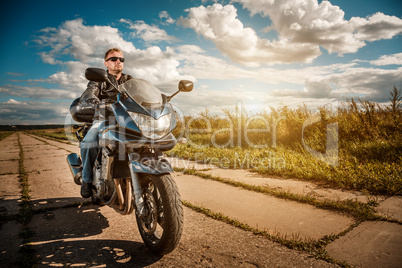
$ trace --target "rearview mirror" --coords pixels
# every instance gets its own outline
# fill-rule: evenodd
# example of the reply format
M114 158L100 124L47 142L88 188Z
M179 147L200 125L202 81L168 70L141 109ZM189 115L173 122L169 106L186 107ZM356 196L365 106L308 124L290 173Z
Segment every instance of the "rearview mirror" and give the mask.
M192 91L193 87L193 82L192 82L188 80L181 80L178 85L178 89L180 89L172 95L168 97L167 98L169 102L175 95L176 95L180 92L188 92Z
M188 92L192 91L193 87L193 82L192 82L188 80L181 80L178 85L178 89L183 92Z
M104 82L108 81L108 75L106 71L102 69L98 68L87 68L85 72L85 76L88 80L96 82Z

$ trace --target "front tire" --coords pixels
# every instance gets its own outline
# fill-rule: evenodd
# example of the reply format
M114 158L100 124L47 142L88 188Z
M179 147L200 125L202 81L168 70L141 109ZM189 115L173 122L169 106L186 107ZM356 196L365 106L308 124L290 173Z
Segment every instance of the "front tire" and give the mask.
M154 253L162 255L172 252L176 247L180 240L183 228L183 211L181 199L175 182L170 174L158 175L142 174L140 178L142 190L142 197L144 201L144 216L140 216L136 213L137 224L142 238L146 246Z

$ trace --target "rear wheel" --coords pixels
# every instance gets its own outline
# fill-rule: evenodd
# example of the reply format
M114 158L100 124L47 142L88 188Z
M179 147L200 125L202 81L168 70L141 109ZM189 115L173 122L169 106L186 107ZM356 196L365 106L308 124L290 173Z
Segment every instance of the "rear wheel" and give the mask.
M167 254L174 250L180 241L183 227L183 211L181 199L175 182L170 174L160 175L143 174L140 178L142 190L142 196L144 203L144 216L139 216L136 212L137 224L142 238L147 247L152 251L158 254Z

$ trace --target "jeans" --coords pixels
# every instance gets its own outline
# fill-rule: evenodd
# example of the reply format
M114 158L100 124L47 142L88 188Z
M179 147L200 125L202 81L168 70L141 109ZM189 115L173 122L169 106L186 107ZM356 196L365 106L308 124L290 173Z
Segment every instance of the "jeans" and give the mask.
M80 148L83 168L82 173L82 181L87 183L91 183L92 181L93 168L95 161L97 157L99 146L98 129L100 122L95 120L92 126L80 144Z

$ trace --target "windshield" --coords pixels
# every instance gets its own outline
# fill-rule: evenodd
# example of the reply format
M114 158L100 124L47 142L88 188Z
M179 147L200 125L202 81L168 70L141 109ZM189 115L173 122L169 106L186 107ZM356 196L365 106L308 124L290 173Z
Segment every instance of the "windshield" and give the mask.
M119 86L119 89L127 92L131 98L132 98L139 104L144 107L151 107L155 109L160 108L163 102L161 92L159 89L147 81L140 79L135 79L135 78L127 81Z

